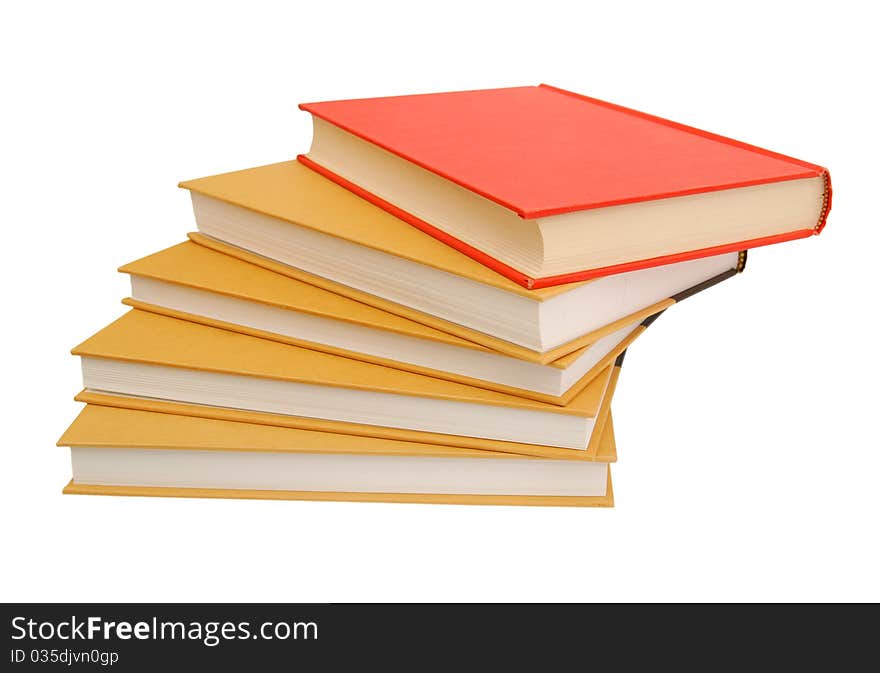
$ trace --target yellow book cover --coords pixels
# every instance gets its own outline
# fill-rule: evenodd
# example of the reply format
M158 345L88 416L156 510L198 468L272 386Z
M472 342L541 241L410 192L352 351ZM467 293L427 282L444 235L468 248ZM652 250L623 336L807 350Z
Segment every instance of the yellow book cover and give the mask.
M500 352L406 318L187 241L120 267L120 271L131 275L133 296L123 302L133 307L191 321L396 368L556 404L565 405L624 351L645 328L643 324L626 324L598 341L542 366L534 356L524 358Z
M91 405L85 407L57 444L72 447L75 477L63 491L70 494L327 500L472 504L610 506L613 502L608 468L577 467L572 461L534 458L449 446L364 437ZM248 482L247 465L253 472L263 464L277 471L282 467L294 476L276 477L307 485L348 484L370 485L370 491L212 487L154 485L174 481L208 483L222 482L232 465L233 479ZM600 453L608 462L617 456L610 416L599 437ZM543 490L584 488L591 480L595 495L547 495ZM420 486L440 486L436 492L418 492ZM291 458L274 459L271 454L298 454ZM554 481L547 482L546 471L555 471ZM469 492L449 492L457 487ZM399 491L387 490L401 484ZM481 488L492 493L476 493ZM455 476L465 473L464 481Z

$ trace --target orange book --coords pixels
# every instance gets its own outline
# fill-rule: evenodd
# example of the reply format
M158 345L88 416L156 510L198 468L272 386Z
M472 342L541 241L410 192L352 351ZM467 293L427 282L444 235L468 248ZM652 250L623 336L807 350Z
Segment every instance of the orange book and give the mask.
M386 367L134 309L72 350L82 357L83 378L86 389L112 394L353 424L536 445L583 451L589 445L615 369L608 367L566 405L556 405Z
M110 407L87 405L58 442L71 448L73 476L64 493L139 496L206 497L474 504L586 506L612 506L609 462L617 456L610 418L600 436L600 461L590 462L528 457L448 446L373 438Z

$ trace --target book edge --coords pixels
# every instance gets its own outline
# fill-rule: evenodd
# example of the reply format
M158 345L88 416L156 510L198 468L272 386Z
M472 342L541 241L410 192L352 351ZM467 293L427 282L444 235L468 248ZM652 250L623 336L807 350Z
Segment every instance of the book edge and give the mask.
M78 484L71 480L61 492L66 495L93 495L143 497L214 498L236 499L365 502L409 504L488 505L605 507L613 507L614 501L613 490L609 468L605 496L533 496L425 494L377 493L261 490L115 486Z

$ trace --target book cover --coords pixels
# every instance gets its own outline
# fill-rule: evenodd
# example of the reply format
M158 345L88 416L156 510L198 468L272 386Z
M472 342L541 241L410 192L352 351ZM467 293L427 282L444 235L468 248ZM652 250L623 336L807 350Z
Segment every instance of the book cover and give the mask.
M148 497L207 498L265 500L294 500L348 502L376 502L402 504L494 505L515 506L600 507L614 507L614 499L610 467L605 496L533 496L416 494L393 494L261 490L215 489L93 485L70 482L62 491L67 495L88 495Z
M549 277L533 278L356 184L305 155L299 158L305 165L526 288L535 289L806 237L823 230L831 203L831 182L826 168L614 104L547 86L523 87L302 104L301 108L322 120L527 219L814 177L824 181L824 195L812 226L760 238L737 241Z

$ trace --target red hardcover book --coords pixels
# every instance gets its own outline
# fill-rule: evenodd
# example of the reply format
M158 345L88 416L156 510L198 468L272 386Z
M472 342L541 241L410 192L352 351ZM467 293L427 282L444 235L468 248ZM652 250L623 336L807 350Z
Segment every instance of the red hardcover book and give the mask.
M828 172L822 167L654 116L545 85L538 86L301 104L314 117L315 133L310 153L299 158L305 165L524 286L539 288L806 237L822 230L830 207L831 190Z

